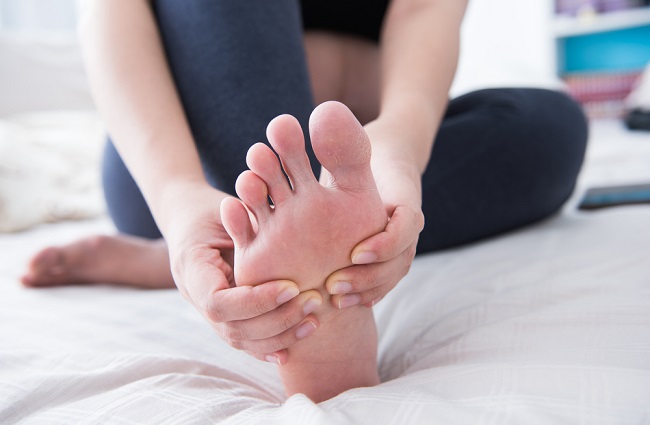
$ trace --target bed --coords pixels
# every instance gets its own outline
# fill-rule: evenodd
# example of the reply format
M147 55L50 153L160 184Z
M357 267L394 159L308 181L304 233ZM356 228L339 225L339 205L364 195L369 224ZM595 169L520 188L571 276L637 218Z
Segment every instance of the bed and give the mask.
M583 212L575 208L588 186L650 182L650 135L628 132L616 121L592 122L588 157L575 193L559 214L527 228L464 247L417 257L409 274L374 310L379 332L379 369L382 383L376 387L351 390L317 405L301 394L285 397L275 366L255 360L223 343L193 308L174 290L140 290L103 285L32 290L21 287L17 280L29 256L41 246L63 243L85 235L114 232L110 221L95 204L71 218L94 217L84 220L43 224L21 232L0 234L0 424L463 424L650 424L650 205L638 205Z

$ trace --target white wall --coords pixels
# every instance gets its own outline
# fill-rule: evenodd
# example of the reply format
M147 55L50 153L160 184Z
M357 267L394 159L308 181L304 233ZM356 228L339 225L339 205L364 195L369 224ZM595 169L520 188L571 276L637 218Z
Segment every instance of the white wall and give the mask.
M0 0L0 27L4 30L17 31L49 31L66 32L73 31L75 27L77 17L76 12L76 0Z
M554 42L551 33L551 22L553 11L553 0L470 0L462 31L461 54L458 72L452 91L453 96L483 87L530 86L556 88L562 86L555 74Z
M13 29L0 34L0 115L37 109L66 108L92 108L92 103L85 81L79 50L73 38L78 0L0 0L0 21L4 22L6 29ZM452 97L468 91L488 87L518 86L559 87L560 83L555 74L553 41L550 30L553 0L471 0L463 26L461 56L457 76L452 89ZM68 33L66 37L55 37L48 32L43 36L43 30Z

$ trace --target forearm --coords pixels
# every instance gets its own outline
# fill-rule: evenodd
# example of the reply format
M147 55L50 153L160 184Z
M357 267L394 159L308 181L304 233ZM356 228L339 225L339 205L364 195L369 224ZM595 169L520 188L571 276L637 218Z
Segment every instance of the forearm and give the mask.
M166 213L176 194L183 191L182 187L206 185L196 148L167 64L150 3L145 0L97 0L89 2L79 30L87 69L96 104L102 115L115 145L141 189L160 227L165 233L166 222L171 220Z
M429 159L433 142L448 101L448 94L457 65L459 45L459 31L466 4L465 0L394 0L388 14L382 34L381 46L381 67L382 75L380 116L366 128L370 133L381 132L381 137L371 137L377 161L384 155L401 162L404 167L413 167L415 172L421 174L425 169Z

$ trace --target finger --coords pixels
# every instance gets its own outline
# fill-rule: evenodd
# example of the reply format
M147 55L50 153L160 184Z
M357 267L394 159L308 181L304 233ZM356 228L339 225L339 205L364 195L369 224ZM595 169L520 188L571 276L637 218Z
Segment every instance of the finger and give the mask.
M225 340L233 341L259 340L276 336L293 327L303 321L305 317L317 310L322 305L322 298L318 291L308 291L301 294L292 300L269 312L256 317L244 320L240 320L224 323L220 330L221 337Z
M255 286L243 286L224 289L215 288L203 302L203 311L211 322L218 323L249 319L270 312L298 295L299 291L295 283L288 281L274 281Z
M394 258L384 262L364 265L354 265L337 271L331 274L327 279L325 284L327 292L332 295L337 295L351 293L362 293L387 284L393 281L393 287L396 282L407 274L410 269L416 250L417 244L415 241L404 251Z
M234 348L246 351L250 353L260 353L255 355L256 358L266 358L262 353L274 353L286 349L290 347L300 340L308 337L314 333L320 325L318 319L313 315L309 315L302 321L293 327L278 335L268 338L257 340L224 340ZM224 324L219 324L215 327L220 334Z
M377 298L371 301L372 302L364 303L363 305L368 308L371 308L378 304L384 297L385 296L381 296Z
M328 293L332 294L331 301L334 306L339 309L349 308L356 305L371 303L383 297L394 288L401 279L408 273L414 257L417 243L412 243L405 251L395 258L385 262L365 265L355 265L338 271L329 276L326 282L326 288Z
M360 243L353 249L352 256L352 260L353 264L367 264L386 261L396 257L408 248L418 236L424 226L424 217L421 211L417 211L408 207L402 206L398 206L393 213L384 231L377 234L367 239Z
M211 315L210 303L214 293L218 291L228 289L233 278L232 268L224 259L218 249L206 249L186 250L174 260L172 267L172 273L182 295L196 307L198 311L206 316Z
M288 357L288 350L284 349L285 350L280 350L273 353L263 354L265 353L256 353L248 351L246 353L257 359L263 361L268 362L279 365L283 365L287 363Z

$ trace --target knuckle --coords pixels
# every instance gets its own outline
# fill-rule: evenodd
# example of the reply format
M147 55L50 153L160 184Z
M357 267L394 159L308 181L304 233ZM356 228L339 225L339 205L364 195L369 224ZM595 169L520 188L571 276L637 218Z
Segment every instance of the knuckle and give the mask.
M302 306L299 302L295 302L292 300L291 302L284 306L280 308L277 312L277 318L275 322L277 325L276 332L279 336L296 325L304 316Z
M385 295L384 290L384 288L378 287L370 290L364 293L362 297L362 303L365 303L373 301Z
M244 347L242 341L227 339L226 338L226 343L227 341L228 345L237 350L241 350L245 348Z
M294 319L292 314L288 313L282 315L281 322L281 327L282 325L281 331L284 331L289 329L294 326Z
M265 303L263 299L251 298L250 297L250 302L249 307L252 311L254 315L256 315L264 313L268 311L268 307L266 303Z
M290 347L297 339L295 336L295 332L291 329L281 334L270 341L271 343L270 347L272 352L278 351Z
M417 241L416 241L408 247L406 251L407 257L411 260L415 257L417 250Z
M417 244L412 244L407 250L405 253L406 257L405 261L403 262L403 266L401 270L400 277L400 278L406 276L409 272L411 268L413 260L416 254Z
M180 293L185 300L191 302L192 302L192 298L191 298L189 293L185 287L183 286L177 285Z
M412 210L412 211L414 215L414 220L417 230L418 228L418 233L422 231L424 229L425 223L425 218L423 212L420 210Z
M227 325L224 330L225 336L229 341L236 341L240 342L247 339L244 330L240 328L237 324L233 322Z
M376 274L375 274L368 276L368 279L364 286L366 290L374 290L384 284L383 280L380 275Z
M260 351L268 353L279 351L288 348L292 345L297 341L297 337L295 335L295 331L294 326L290 326L287 330L273 337L264 340L260 347Z
M247 286L240 286L238 290L247 292L242 297L244 303L243 308L252 316L256 316L270 311L275 306L268 303L275 300L271 298L265 297L264 298L265 292L260 292L259 287Z
M411 268L412 263L409 260L407 263L406 261L400 272L399 277L400 279L406 276L409 272Z
M204 304L203 309L204 313L208 320L214 323L219 323L224 321L223 314L221 307L219 303L216 298L215 294L210 294Z

